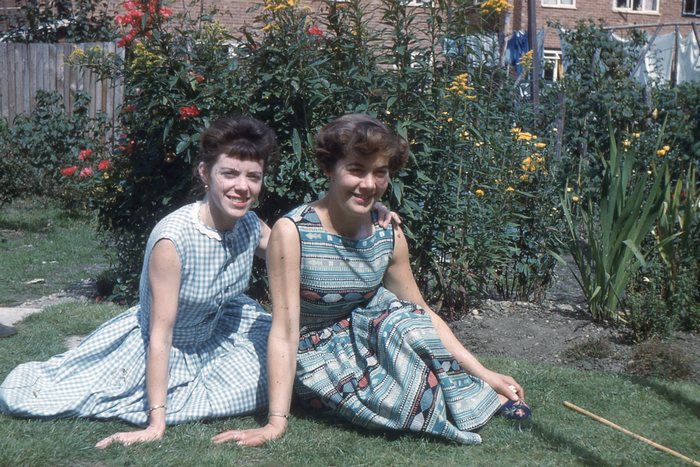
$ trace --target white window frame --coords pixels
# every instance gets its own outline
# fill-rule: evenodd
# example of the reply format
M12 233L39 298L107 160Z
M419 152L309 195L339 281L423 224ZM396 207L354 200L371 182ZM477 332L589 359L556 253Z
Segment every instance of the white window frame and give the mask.
M543 79L545 79L548 81L555 82L561 79L563 74L563 65L562 61L563 57L562 51L558 50L550 49L544 49L543 53L543 57L544 65L542 69L542 73ZM547 63L553 63L553 69L551 81L546 79L545 76L546 67Z
M546 8L570 9L576 9L576 0L572 0L572 4L567 4L561 3L564 1L562 0L553 0L553 3L545 3L545 0L541 0L540 5L541 3L541 7Z
M613 0L613 6L612 10L615 12L622 12L634 14L645 14L649 15L651 14L656 15L660 15L660 6L661 0L623 0L627 4L623 7L620 7L617 5L619 0ZM645 7L650 3L656 3L656 9L650 9ZM634 1L638 1L641 7L640 9L634 9Z
M700 0L682 0L681 9L681 15L684 16L696 17L700 17ZM686 5L693 5L693 8L691 8L695 13L690 13L686 12Z

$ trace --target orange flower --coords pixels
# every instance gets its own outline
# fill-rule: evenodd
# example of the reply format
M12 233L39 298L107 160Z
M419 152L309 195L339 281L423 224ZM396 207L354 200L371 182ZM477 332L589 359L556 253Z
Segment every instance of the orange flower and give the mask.
M179 108L180 118L181 120L185 120L200 115L201 111L194 105L190 105L192 106L183 106Z

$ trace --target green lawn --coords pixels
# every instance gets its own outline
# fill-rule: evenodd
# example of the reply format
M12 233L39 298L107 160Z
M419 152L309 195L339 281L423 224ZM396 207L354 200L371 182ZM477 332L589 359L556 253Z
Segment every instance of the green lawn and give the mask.
M93 278L108 267L104 251L98 242L94 226L90 217L85 215L68 215L50 204L46 199L38 198L31 200L18 200L0 210L0 306L10 306L57 292L84 279Z
M462 446L430 438L362 431L335 420L319 419L294 411L286 437L259 449L243 449L233 445L214 446L209 439L223 429L257 426L254 417L194 423L169 428L162 442L125 448L116 445L103 451L92 448L98 440L117 431L134 428L122 423L75 420L44 421L15 419L0 414L0 466L110 465L297 465L302 466L349 465L489 465L519 466L534 465L685 465L682 461L563 407L565 399L626 428L695 459L700 459L700 386L686 382L674 382L609 375L496 359L484 359L487 366L514 376L528 391L528 400L534 411L534 422L522 426L497 418L480 431L485 442L479 446ZM94 271L106 264L88 220L67 217L53 208L36 203L17 203L0 211L0 303L15 303L56 291L80 279L96 277ZM0 381L20 362L45 359L64 350L67 336L84 335L125 308L108 304L96 305L69 303L54 306L17 324L18 335L0 341ZM46 283L25 286L26 281L42 276Z
M479 446L462 446L434 439L409 435L398 436L359 430L337 421L316 419L296 411L285 438L262 448L243 449L233 445L214 446L209 439L224 428L256 426L254 417L187 424L169 428L162 442L128 448L117 446L101 451L91 447L100 439L118 430L133 429L124 423L78 420L36 421L0 416L0 465L228 465L233 463L247 465L470 465L683 465L682 461L565 408L562 403L567 400L639 434L696 459L700 459L700 386L691 383L629 378L493 359L486 359L488 366L514 375L528 390L528 400L535 414L533 423L521 426L497 417L481 431L485 443ZM71 303L52 307L19 323L17 336L0 340L0 379L20 362L45 359L64 350L65 339L72 335L84 335L106 319L122 311L124 307Z

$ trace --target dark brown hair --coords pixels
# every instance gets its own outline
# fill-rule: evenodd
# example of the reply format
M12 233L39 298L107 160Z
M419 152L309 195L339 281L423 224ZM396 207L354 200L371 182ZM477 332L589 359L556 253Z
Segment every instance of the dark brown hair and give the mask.
M252 160L261 162L265 170L273 162L277 155L278 147L274 133L268 126L256 119L246 116L222 117L212 123L203 132L200 139L199 160L209 172L221 154L245 160ZM195 166L195 174L197 170Z
M409 153L408 144L405 139L397 135L385 125L376 119L364 114L348 114L334 120L323 127L315 138L316 144L315 156L317 165L325 172L329 172L339 160L351 154L366 156L378 154L389 156L389 169L392 173L403 167L407 162Z

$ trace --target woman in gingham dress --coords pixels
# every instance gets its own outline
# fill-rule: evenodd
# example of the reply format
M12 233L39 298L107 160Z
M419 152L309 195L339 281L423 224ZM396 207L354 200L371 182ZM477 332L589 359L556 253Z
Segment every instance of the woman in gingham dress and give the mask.
M531 416L521 386L511 377L486 369L457 339L446 324L429 308L418 288L410 268L407 241L400 228L379 226L372 206L387 190L391 173L402 167L408 157L407 143L375 119L364 115L347 115L328 124L316 138L316 161L329 179L330 185L324 198L293 210L273 226L267 258L273 313L268 349L268 382L270 405L267 425L257 429L228 431L215 436L215 442L233 441L251 447L282 436L286 429L293 389L302 403L312 409L323 410L364 428L425 433L465 444L478 444L482 438L474 432L497 413L518 421Z
M147 244L140 285L140 303L99 327L76 348L45 361L22 364L11 372L0 387L0 412L17 416L37 418L82 417L101 419L120 419L138 425L146 425L146 429L115 434L99 442L96 447L104 448L113 442L128 444L157 440L164 436L165 426L194 420L251 413L267 406L265 351L271 317L263 308L243 294L249 283L254 253L264 254L270 230L250 209L261 191L264 170L277 149L274 133L266 126L252 117L221 118L205 130L201 138L198 174L207 192L204 200L180 208L160 221L152 232Z

